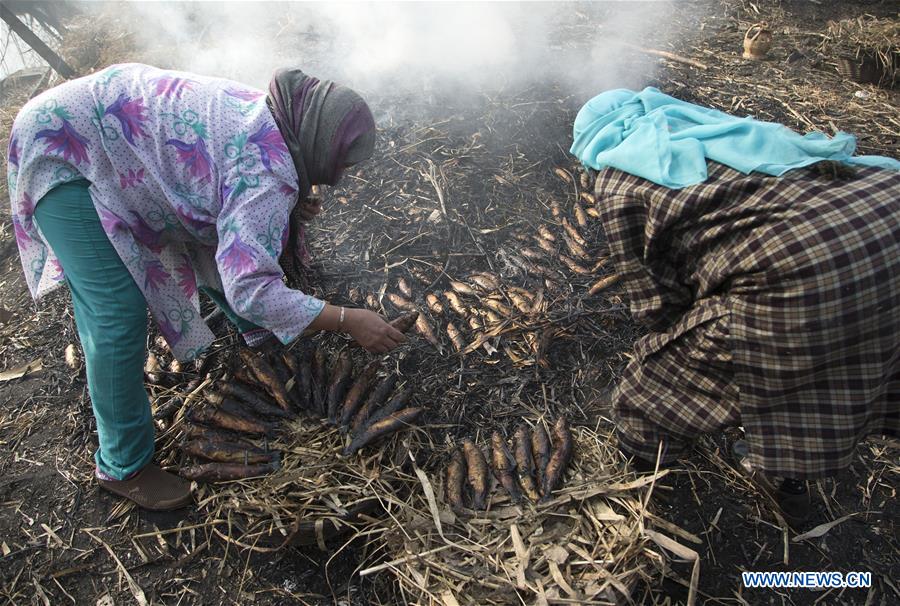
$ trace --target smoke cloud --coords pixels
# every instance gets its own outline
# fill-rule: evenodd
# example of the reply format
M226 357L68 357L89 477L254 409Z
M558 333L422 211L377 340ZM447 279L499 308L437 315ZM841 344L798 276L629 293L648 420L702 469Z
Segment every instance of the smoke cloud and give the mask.
M548 82L559 84L569 93L582 98L615 86L642 86L652 73L653 60L645 58L638 64L632 51L624 62L621 43L666 48L665 27L673 13L673 3L658 1L610 2L449 2L445 3L351 2L305 3L261 2L93 2L93 8L117 11L134 24L136 42L169 67L232 78L264 89L274 68L291 65L317 76L341 81L371 95L429 91L490 92Z

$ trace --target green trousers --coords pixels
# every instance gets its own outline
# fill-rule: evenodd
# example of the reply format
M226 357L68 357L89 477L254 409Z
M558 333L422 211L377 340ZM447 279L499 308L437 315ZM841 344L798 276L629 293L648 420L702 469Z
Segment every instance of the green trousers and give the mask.
M77 329L84 353L88 388L97 425L99 448L95 455L97 469L115 479L127 478L150 462L154 452L154 428L149 400L143 381L143 371L147 348L147 307L145 298L103 230L88 190L89 181L79 180L60 185L45 195L35 207L34 220L62 266L71 293ZM233 313L221 293L205 290L240 331L246 333L258 327Z

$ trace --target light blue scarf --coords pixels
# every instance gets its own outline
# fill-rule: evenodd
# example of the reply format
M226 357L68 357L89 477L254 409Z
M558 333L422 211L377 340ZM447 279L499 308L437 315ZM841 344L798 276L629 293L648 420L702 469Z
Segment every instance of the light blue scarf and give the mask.
M819 132L801 135L780 124L759 121L752 118L739 118L722 112L681 101L650 87L640 92L622 89L605 92L588 101L579 112L574 123L574 141L570 151L585 165L598 170L604 167L613 167L671 188L676 189L703 182L707 177L707 159L722 163L746 174L755 171L774 176L824 160L838 161L851 164L900 170L900 161L880 156L853 156L857 140L851 135L839 131L832 139Z

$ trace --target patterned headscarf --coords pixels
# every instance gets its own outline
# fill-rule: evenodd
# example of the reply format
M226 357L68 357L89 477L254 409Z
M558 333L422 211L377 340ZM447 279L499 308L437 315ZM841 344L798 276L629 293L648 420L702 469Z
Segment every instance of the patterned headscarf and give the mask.
M299 178L298 201L309 196L312 185L335 185L340 178L345 168L369 158L374 150L375 124L371 111L363 99L351 89L334 83L308 76L298 69L283 69L275 72L269 86L267 104L288 147ZM298 286L303 282L302 269L306 257L303 228L298 205L291 214L288 241L280 261L289 281Z

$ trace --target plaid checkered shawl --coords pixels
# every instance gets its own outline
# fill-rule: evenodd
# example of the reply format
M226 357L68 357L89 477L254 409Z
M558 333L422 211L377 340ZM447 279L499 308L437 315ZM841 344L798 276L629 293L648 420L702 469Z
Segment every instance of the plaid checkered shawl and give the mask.
M795 170L779 178L756 174L745 175L711 161L708 181L676 191L614 169L600 171L594 192L614 264L621 275L634 317L654 331L636 342L635 353L641 364L665 364L674 357L653 355L694 329L708 323L727 327L721 359L730 359L738 409L751 449L751 463L776 474L797 477L829 476L849 464L856 444L868 434L900 435L900 172L872 168L858 169L850 180L831 180L812 168ZM688 436L699 431L684 407L697 406L687 389L679 401L679 394L659 394L671 408L662 415L673 435ZM654 374L666 373L677 387L680 368L653 368Z

